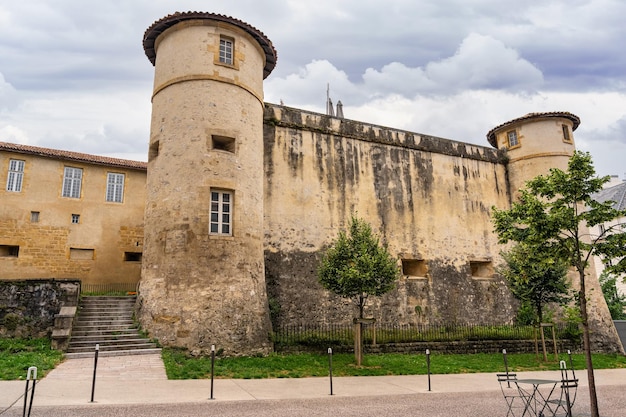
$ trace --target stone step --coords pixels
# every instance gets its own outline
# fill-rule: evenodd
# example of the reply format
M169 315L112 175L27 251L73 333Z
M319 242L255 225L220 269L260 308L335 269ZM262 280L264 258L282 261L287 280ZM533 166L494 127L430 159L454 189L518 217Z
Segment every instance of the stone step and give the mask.
M103 351L99 353L99 357L122 356L132 355L155 354L161 354L161 348L147 348L145 349L123 350ZM90 352L84 352L66 353L65 356L68 359L89 358L93 358L95 354L94 349Z
M123 340L145 340L143 336L137 332L132 333L116 334L113 333L104 335L100 334L74 335L73 334L70 343L71 345L79 343L91 343L95 341L95 343L104 342Z
M99 345L99 353L106 351L132 350L143 349L153 349L157 348L156 343L135 343L117 344L113 345L103 344ZM89 344L91 345L79 346L74 347L70 345L66 353L95 353L95 344Z
M110 335L133 334L138 334L138 330L133 327L128 327L113 329L107 328L101 329L97 328L89 330L73 330L72 334L72 338L76 337L93 336L102 336L106 337Z
M133 319L127 318L119 318L121 319L113 318L88 318L83 320L79 318L75 323L76 323L75 327L94 325L102 326L105 325L134 325Z
M124 311L109 312L105 311L101 312L97 312L93 311L95 312L90 312L86 313L82 312L76 317L79 319L88 319L107 318L105 319L119 318L132 319L133 315L132 312Z
M70 341L69 348L70 350L83 347L92 348L97 344L102 348L106 347L109 348L116 347L122 345L152 345L156 346L155 343L143 338L138 338L129 338L113 339L109 338L103 339L79 340L74 340L74 338Z

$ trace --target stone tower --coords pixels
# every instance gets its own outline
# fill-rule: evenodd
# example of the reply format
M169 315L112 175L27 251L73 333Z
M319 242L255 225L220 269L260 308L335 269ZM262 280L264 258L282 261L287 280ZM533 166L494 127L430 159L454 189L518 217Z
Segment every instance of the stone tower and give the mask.
M510 194L513 199L517 197L520 189L525 187L525 183L539 175L546 175L552 167L567 171L569 159L576 149L573 134L579 125L581 120L575 115L567 112L548 112L546 113L531 113L496 127L487 134L488 140L492 146L501 149L506 149L509 160L507 170ZM591 343L594 350L612 352L622 352L622 347L601 289L593 263L587 268L586 293L589 300L587 306L591 331ZM580 288L579 275L571 270L570 275L573 287ZM581 236L588 236L588 231L581 230ZM581 225L584 230L588 227Z
M226 16L209 13L187 12L170 15L156 22L145 31L143 44L146 55L155 67L145 213L145 238L138 315L143 328L165 345L186 347L195 351L208 351L212 344L229 355L263 353L271 351L269 336L271 329L266 292L263 249L263 81L275 67L276 52L271 42L263 33L244 22Z
M531 113L503 124L491 130L487 135L488 140L493 147L500 149L506 149L508 158L508 173L511 195L515 196L518 190L524 187L525 182L539 175L547 174L551 168L567 169L569 158L573 155L575 148L573 133L580 124L580 120L576 115L566 112L549 112L545 113Z

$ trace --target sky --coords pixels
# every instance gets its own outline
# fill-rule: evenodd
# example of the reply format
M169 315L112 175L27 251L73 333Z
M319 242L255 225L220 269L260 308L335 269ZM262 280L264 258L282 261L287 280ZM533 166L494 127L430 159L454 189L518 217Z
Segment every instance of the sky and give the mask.
M324 113L328 86L333 103L341 100L346 118L490 147L485 136L493 127L531 112L566 111L578 115L582 123L573 135L579 150L591 152L598 175L616 175L626 180L626 50L626 1L620 0L275 0L213 0L209 1L125 0L88 1L82 0L0 0L0 141L32 145L137 160L147 160L154 67L143 54L142 35L153 22L177 11L200 11L224 14L244 21L262 31L273 42L278 54L277 66L264 83L265 101Z

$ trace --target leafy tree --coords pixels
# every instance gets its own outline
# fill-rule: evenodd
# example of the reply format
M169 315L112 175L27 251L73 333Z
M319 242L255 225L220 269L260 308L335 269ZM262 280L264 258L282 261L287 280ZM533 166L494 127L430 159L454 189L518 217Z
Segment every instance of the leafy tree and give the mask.
M548 252L543 251L541 247L535 247L522 242L517 244L507 252L501 253L507 264L498 271L507 281L514 296L521 301L523 305L527 304L533 307L534 313L534 324L542 323L544 318L543 309L546 304L554 302L562 303L568 300L569 284L566 279L568 265L564 260L550 256Z
M319 280L323 287L342 297L351 299L359 309L359 318L364 319L364 309L369 296L380 296L393 289L400 273L396 260L391 256L386 247L380 245L378 237L373 234L370 225L362 219L352 216L348 232L341 231L337 239L331 247L327 249L321 261L318 271ZM357 365L361 365L362 355L362 340L355 331L355 354ZM362 322L358 321L358 329L362 330Z
M597 398L591 352L585 277L590 258L595 255L600 256L607 264L607 271L617 273L626 271L626 233L623 224L617 224L607 229L599 236L589 236L588 227L609 222L625 216L625 212L613 208L611 201L601 203L594 200L591 196L602 189L602 185L608 181L609 177L597 178L590 154L577 151L570 159L567 172L557 169L551 169L548 175L537 177L526 183L526 187L520 191L519 201L514 203L509 211L493 208L493 219L500 243L521 242L536 247L541 246L551 257L564 260L577 271L580 282L578 297L589 386L591 413L592 417L599 417ZM610 259L618 261L610 264Z
M626 306L626 297L618 293L616 285L616 277L604 272L603 272L599 279L603 294L606 301L613 320L626 320L626 313L624 313L624 309Z
M342 297L352 299L359 309L359 318L363 318L365 305L369 296L380 296L392 290L400 274L396 260L391 256L386 247L379 244L379 238L373 234L370 224L352 215L348 233L341 231L336 241L324 254L318 272L319 280L323 287Z

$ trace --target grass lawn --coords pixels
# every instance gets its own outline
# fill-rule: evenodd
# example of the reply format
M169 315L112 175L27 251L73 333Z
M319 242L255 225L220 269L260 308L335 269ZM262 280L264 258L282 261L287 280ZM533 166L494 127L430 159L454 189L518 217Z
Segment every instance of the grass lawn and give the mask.
M62 352L51 349L50 341L46 338L38 339L20 339L0 338L0 380L11 380L26 379L28 368L32 366L37 367L37 378L40 379L49 371L62 361L63 356Z
M327 376L329 371L329 359L327 355L305 353L301 354L273 354L267 357L216 358L214 372L215 378L238 378L247 379L270 378L293 378ZM370 376L427 374L426 354L364 354L362 367L356 367L353 354L334 354L332 358L333 376ZM504 372L504 366L502 354L474 354L456 355L430 354L431 374L471 373L482 372ZM191 357L183 350L165 348L162 353L168 379L197 379L210 378L211 357ZM536 358L535 354L508 354L507 358L510 371L515 372L537 370L559 370L559 364L551 354L548 362ZM593 356L594 369L626 368L626 357L621 355L597 354ZM573 354L574 369L585 369L584 354ZM568 355L561 355L560 360L566 360L570 368Z

